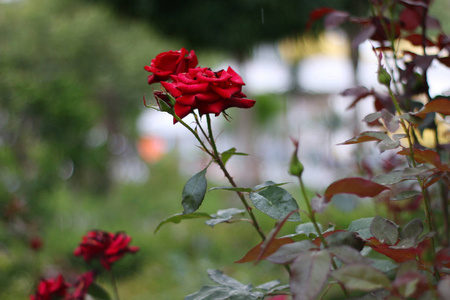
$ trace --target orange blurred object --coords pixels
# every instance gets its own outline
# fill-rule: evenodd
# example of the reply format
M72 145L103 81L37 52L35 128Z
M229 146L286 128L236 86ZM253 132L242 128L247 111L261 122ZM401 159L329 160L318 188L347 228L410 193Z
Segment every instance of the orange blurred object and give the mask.
M158 161L166 154L167 150L167 143L164 139L160 137L150 136L146 136L140 138L137 145L138 152L143 160L149 163L154 163Z

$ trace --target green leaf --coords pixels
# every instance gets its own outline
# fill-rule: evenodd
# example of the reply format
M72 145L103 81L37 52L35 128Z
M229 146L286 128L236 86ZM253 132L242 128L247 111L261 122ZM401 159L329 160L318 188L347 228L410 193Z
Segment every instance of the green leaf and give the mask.
M400 236L403 239L411 238L413 239L417 239L419 235L423 232L424 227L422 221L419 219L413 219L403 227Z
M361 251L365 244L363 240L359 237L357 235L355 232L345 231L339 231L334 233L333 233L326 237L325 239L327 242L328 246L336 246L345 245L350 247L359 251Z
M232 156L237 155L244 156L248 156L248 154L239 152L236 152L236 148L232 148L230 149L225 151L221 153L221 156L223 164L225 165L226 163Z
M259 299L258 295L254 295L254 294L247 291L237 291L227 286L203 286L199 291L189 295L184 298L184 300L224 300L228 299L237 300L247 300ZM258 292L262 298L263 293Z
M234 279L230 277L225 275L219 270L208 270L208 275L210 279L221 285L216 286L204 286L197 292L192 294L185 297L184 300L223 300L227 299L240 300L244 300L248 299L250 300L263 298L264 293L257 291L252 291L252 285L245 285Z
M371 262L370 265L376 269L386 274L387 273L391 273L397 269L398 265L391 260L383 259L376 259L370 258Z
M183 220L188 219L207 218L211 218L211 215L210 215L206 213L199 212L195 212L193 213L187 214L183 214L181 213L173 215L166 219L161 222L157 227L154 232L155 234L164 224L171 223L179 223Z
M315 237L319 235L319 234L316 230L312 222L307 222L309 223L304 223L299 225L295 227L295 232L298 234L306 234L309 238L312 233ZM321 224L318 224L319 229L322 231L322 227Z
M252 192L257 192L264 189L268 187L275 186L279 186L287 184L289 182L280 183L276 183L272 181L267 181L263 183L256 186L251 189Z
M216 214L212 215L211 214L212 219L205 221L205 224L212 227L220 223L226 222L230 220L236 215L245 213L245 210L234 208L230 208L228 209L218 210Z
M273 254L265 259L276 264L288 264L295 260L298 256L300 254L314 248L318 247L309 240L305 240L297 242L283 245Z
M325 250L319 251L303 252L295 259L291 266L290 287L293 297L293 299L300 300L313 300L318 296L327 282L331 266L331 255Z
M391 285L389 279L385 274L378 270L366 264L350 264L352 265L347 265L338 269L331 274L335 279L344 284L347 289L352 290L370 291L382 288L389 289Z
M91 296L96 300L110 300L111 298L105 289L94 282L89 286L87 293Z
M409 199L421 193L418 191L404 191L391 198L390 200L394 201L403 200Z
M278 220L281 219L291 212L299 209L298 205L296 201L287 191L282 188L275 186L270 186L265 189L259 192L254 192L250 193L250 198L256 208L271 217ZM300 216L298 212L296 212L287 220L289 221L301 222Z
M199 208L203 201L206 193L207 187L207 181L205 176L207 169L206 167L205 169L196 174L188 180L184 187L182 194L182 205L184 209L183 214L187 214L195 212Z
M367 239L373 236L372 235L370 231L370 225L373 220L373 217L369 218L363 218L356 220L352 221L347 229L349 231L356 232L361 238L366 239Z
M341 261L346 264L364 263L368 263L369 259L366 258L361 255L360 251L357 250L351 247L345 245L341 245L339 246L333 246L326 249L330 252L330 253L334 255Z
M393 171L385 174L381 174L373 178L373 182L384 185L389 184L394 184L400 182L404 180L403 172L396 170L398 171Z
M385 243L390 245L394 245L398 241L399 235L399 231L397 225L391 221L386 219L379 216L375 216L370 226L370 231L375 238L382 243Z
M213 190L223 190L232 191L241 192L250 193L252 190L252 188L236 187L214 187L209 189L210 191Z
M245 285L235 279L230 277L226 275L221 271L219 270L215 270L209 269L207 270L208 276L212 281L213 281L221 285L228 286L237 289L251 290L248 285Z
M272 280L274 281L267 282L258 286L255 287L255 289L260 289L265 290L267 291L272 289L276 287L281 285L281 282L278 280Z

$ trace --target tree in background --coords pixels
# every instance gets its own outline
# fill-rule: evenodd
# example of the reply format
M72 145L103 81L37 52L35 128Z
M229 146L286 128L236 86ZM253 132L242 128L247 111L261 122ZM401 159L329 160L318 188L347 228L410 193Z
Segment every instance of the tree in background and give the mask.
M100 8L70 1L39 0L0 4L0 74L0 186L0 216L4 226L0 226L0 240L7 246L9 239L19 236L27 242L34 241L32 248L39 248L42 244L33 237L38 234L44 219L48 222L55 210L46 201L50 193L64 184L74 192L89 192L103 195L108 191L113 179L112 165L125 156L134 154L134 148L127 138L135 135L135 121L141 109L134 104L144 93L141 82L135 81L141 74L149 53L156 53L169 45L144 28L135 24L117 21ZM153 45L152 37L159 42Z
M150 25L166 36L175 37L184 41L189 48L206 48L228 52L240 58L249 53L253 47L261 43L274 42L289 36L294 36L304 33L309 15L313 9L327 4L327 1L288 0L284 1L262 0L258 1L252 0L206 1L196 0L190 1L176 0L172 1L120 0L105 1L101 0L90 0L90 2L104 2L114 7L117 12L125 16L144 19ZM338 8L349 10L356 13L367 10L367 3L360 1L339 0L334 3Z

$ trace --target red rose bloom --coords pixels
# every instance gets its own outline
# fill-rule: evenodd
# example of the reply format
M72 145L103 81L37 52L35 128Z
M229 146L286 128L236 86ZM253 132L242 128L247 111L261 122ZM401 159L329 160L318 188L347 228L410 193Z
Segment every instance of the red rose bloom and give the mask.
M139 247L127 245L131 242L131 238L121 231L115 234L98 230L88 232L87 235L83 236L82 241L74 252L74 255L83 257L85 261L89 261L94 258L99 259L102 265L108 270L110 270L111 264L119 259L127 253L134 253L138 251Z
M181 73L187 72L190 68L194 68L198 65L198 60L193 49L189 52L183 47L180 51L170 51L161 53L157 55L155 59L152 60L150 66L145 66L144 69L154 74L148 76L148 83L151 84L167 80L170 78L170 75L175 75Z
M74 286L74 291L65 299L70 300L84 300L88 290L90 286L94 281L95 277L95 273L94 271L90 271L81 275L78 279Z
M252 107L256 101L249 99L245 99L246 95L240 91L245 84L240 76L230 67L226 70L221 70L215 73L208 68L199 68L191 69L186 73L171 76L172 82L162 82L163 87L175 98L176 102L174 106L174 110L178 117L183 118L189 114L194 109L198 109L200 115L213 113L217 116L226 109L231 107L246 108Z
M67 290L70 284L65 281L61 274L58 277L54 278L45 279L41 279L35 294L30 296L30 300L51 300L57 297L63 298L67 294Z

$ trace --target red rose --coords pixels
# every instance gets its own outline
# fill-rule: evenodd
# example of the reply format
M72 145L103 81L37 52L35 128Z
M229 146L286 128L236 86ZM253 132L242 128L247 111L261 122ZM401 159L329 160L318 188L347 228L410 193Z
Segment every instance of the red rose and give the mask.
M83 236L82 241L74 252L74 255L83 257L85 261L89 261L94 258L99 259L103 266L108 270L110 270L111 264L119 259L127 253L134 253L138 251L139 247L127 245L131 242L131 237L127 236L125 233L119 232L115 234L98 230L88 232L87 235Z
M95 272L93 271L89 271L89 272L82 274L78 279L74 286L74 291L65 299L68 300L84 300L88 290L90 286L94 281L95 277Z
M215 73L208 68L199 68L191 69L186 73L171 76L172 82L161 82L164 88L175 98L176 102L174 106L174 110L178 117L183 118L189 114L194 109L198 109L200 115L213 113L217 116L226 109L231 107L248 108L252 107L256 101L249 99L245 99L246 95L240 91L245 84L240 76L230 67L226 70L221 70Z
M35 294L30 296L30 300L51 300L56 298L54 297L64 297L67 293L67 288L71 285L65 281L61 274L58 277L54 278L45 279L41 279Z
M194 68L198 65L198 60L193 49L189 52L183 47L180 51L170 51L161 53L157 55L155 59L152 60L150 66L145 66L144 69L154 74L148 76L148 83L151 84L167 80L170 78L170 75L175 75L181 73L187 72L190 68Z
M38 237L34 237L32 238L31 238L29 243L31 248L32 249L36 251L41 250L41 249L43 245L43 241Z

